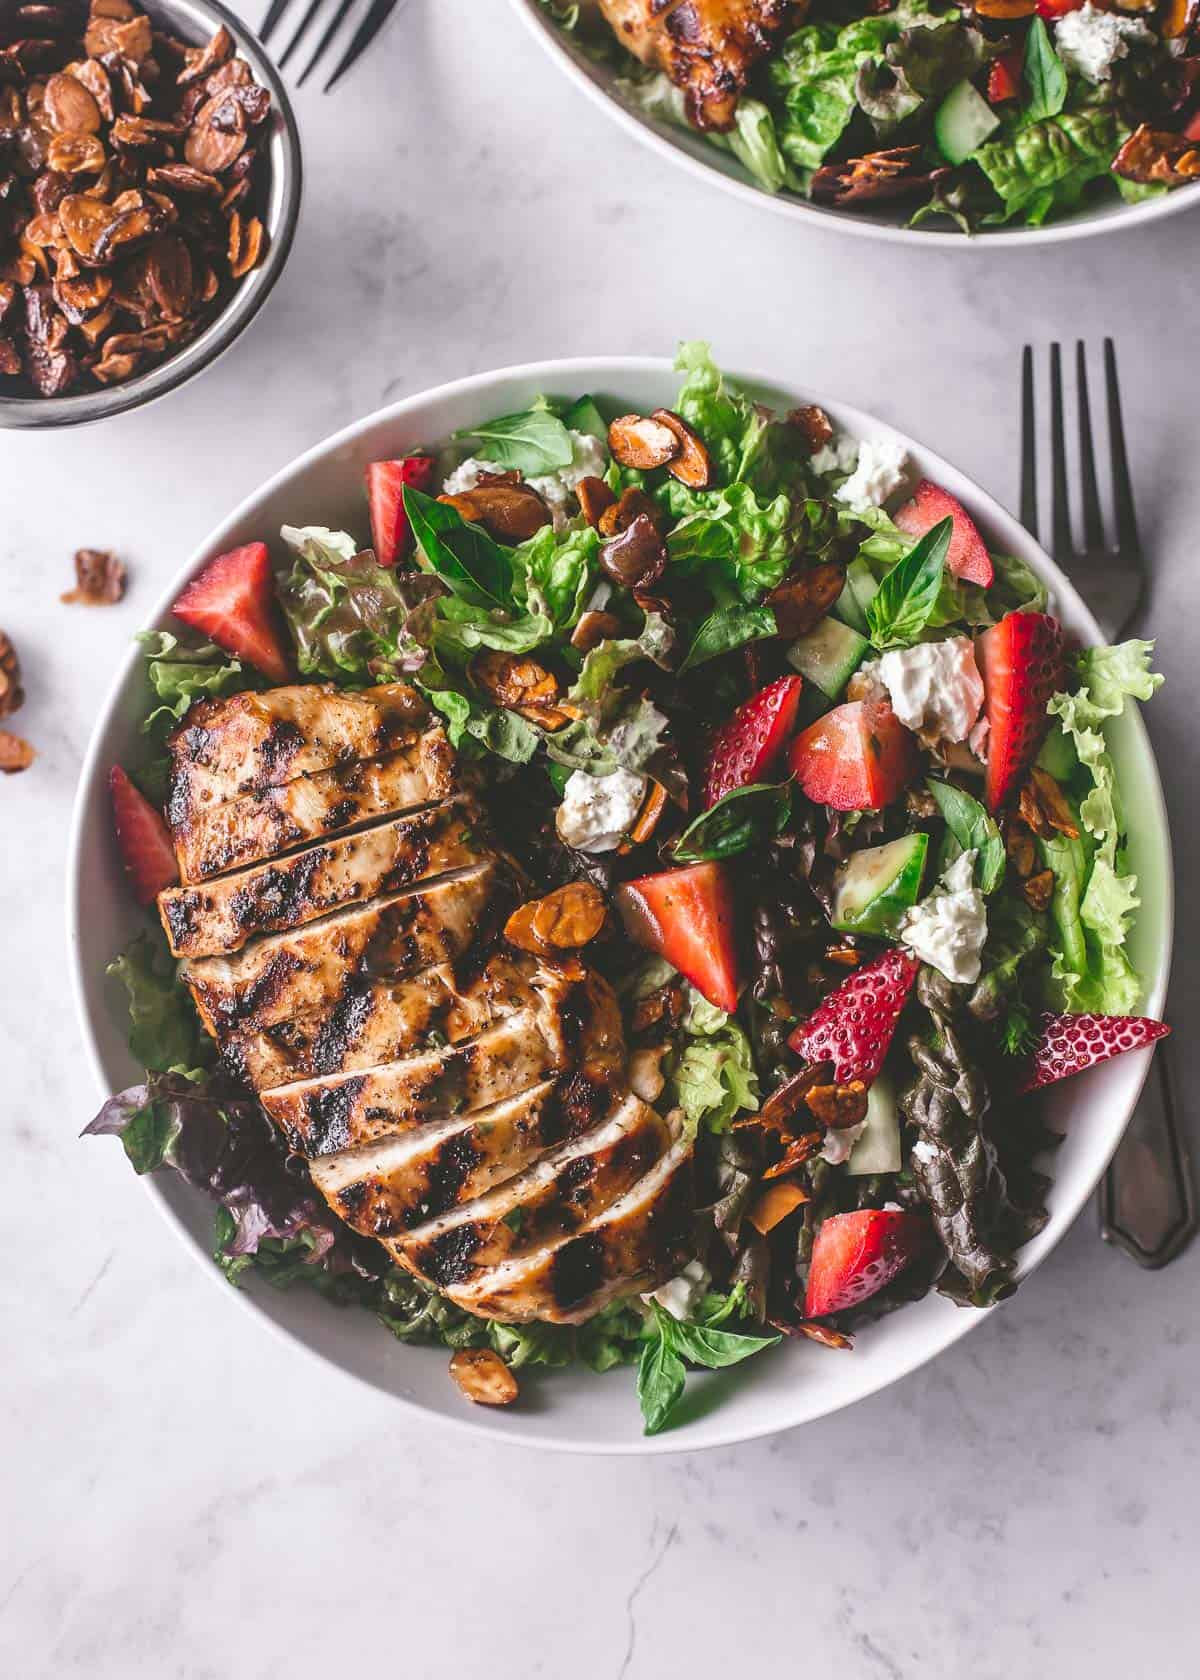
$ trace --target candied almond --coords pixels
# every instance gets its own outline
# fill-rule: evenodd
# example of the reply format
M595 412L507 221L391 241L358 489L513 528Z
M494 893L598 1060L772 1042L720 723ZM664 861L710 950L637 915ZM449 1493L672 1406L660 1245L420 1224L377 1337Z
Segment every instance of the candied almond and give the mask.
M853 1080L843 1084L815 1085L806 1094L805 1101L809 1110L820 1123L830 1129L841 1129L857 1125L867 1116L867 1087L862 1080Z
M50 142L47 153L47 161L51 169L57 173L69 176L82 173L97 174L105 167L106 155L103 145L95 135L69 132L56 134Z
M590 882L571 882L539 899L521 906L510 917L505 927L505 937L519 948L536 954L581 948L597 936L603 928L606 915L605 901L598 888Z
M571 645L579 651L585 654L605 640L619 637L622 627L619 619L613 614L599 610L589 610L582 614L571 636Z
M646 792L637 816L630 828L628 835L620 842L617 850L621 853L629 853L635 846L645 843L653 834L666 808L668 797L665 786L651 776L647 781Z
M666 463L669 474L690 489L701 490L708 488L713 483L714 471L711 457L701 438L677 413L664 409L657 409L651 418L671 431L679 442L679 452L675 458Z
M465 520L482 525L497 540L509 544L522 543L551 521L551 514L541 496L528 485L481 485L473 489L453 495L440 495L439 501L454 508Z
M229 260L231 276L235 279L241 278L258 266L263 254L264 230L262 222L256 217L245 221L236 211L230 222ZM238 235L235 243L233 231L233 222L238 222ZM244 182L240 184L248 187L248 183Z
M658 419L628 414L611 421L608 440L611 455L623 467L641 470L650 470L665 466L680 454L683 443L675 431Z
M747 1211L746 1217L759 1233L765 1236L798 1208L810 1200L809 1194L794 1180L778 1179L763 1190Z
M498 1354L489 1349L460 1349L452 1355L449 1366L450 1374L466 1396L475 1403L493 1406L509 1405L518 1398L519 1388L516 1378Z
M604 542L599 553L599 565L609 578L628 589L650 590L661 578L667 566L667 553L664 541L647 515L639 514L626 530Z
M101 128L102 115L99 105L90 90L79 78L56 72L46 83L43 102L44 118L48 126L58 134L72 133L96 135Z
M774 610L779 633L790 638L806 635L826 616L840 594L845 582L845 569L838 562L826 561L794 572L767 595L767 603Z
M630 487L623 491L619 499L604 510L599 519L598 528L602 536L611 537L627 530L637 517L645 515L663 536L667 524L665 511L652 495L637 487Z
M1022 892L1028 906L1038 912L1042 912L1048 909L1053 895L1055 880L1053 871L1047 868L1023 881Z
M24 700L19 661L15 648L6 633L0 630L0 718L7 718L19 709Z
M616 504L617 497L604 479L593 475L588 475L581 479L576 486L576 494L585 521L593 528L599 528L601 518L605 511Z
M552 706L558 701L559 687L557 678L530 656L510 654L495 650L483 650L473 656L468 666L469 679L497 705L511 709Z
M16 774L28 769L32 764L36 755L34 749L22 738L6 730L0 729L0 774Z

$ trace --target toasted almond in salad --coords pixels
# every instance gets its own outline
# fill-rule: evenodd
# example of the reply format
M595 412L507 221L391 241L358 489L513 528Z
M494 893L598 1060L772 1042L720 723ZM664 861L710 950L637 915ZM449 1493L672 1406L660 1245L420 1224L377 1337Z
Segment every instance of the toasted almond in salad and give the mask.
M516 1378L498 1354L488 1349L461 1349L452 1355L449 1366L450 1374L466 1397L476 1404L490 1406L505 1406L514 1403L519 1395L519 1386Z

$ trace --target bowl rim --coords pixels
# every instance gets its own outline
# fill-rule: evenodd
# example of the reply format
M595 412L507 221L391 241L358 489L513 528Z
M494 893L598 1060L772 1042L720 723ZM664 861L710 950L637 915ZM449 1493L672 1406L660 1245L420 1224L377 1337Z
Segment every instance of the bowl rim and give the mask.
M713 183L747 203L755 204L794 223L864 238L915 246L976 252L1001 247L1040 247L1143 226L1200 203L1200 183L1189 196L1187 188L1133 205L1115 205L1101 215L1089 210L1036 228L983 228L971 237L948 229L897 226L818 205L789 193L771 194L740 173L729 173L692 151L670 126L630 107L609 87L599 69L593 74L572 51L539 0L510 0L511 5L542 47L592 103L602 109L629 134L700 181Z
M248 60L258 81L271 91L273 135L268 150L272 172L271 193L278 203L265 260L254 273L245 277L220 313L181 350L132 379L110 387L82 391L55 398L0 394L0 430L51 430L89 424L150 406L212 366L254 321L274 289L288 261L298 227L303 191L303 155L297 120L286 86L256 34L219 0L139 0L145 10L175 18L179 11L203 17L216 26L224 25L234 37L236 52Z
M851 1397L820 1404L791 1419L710 1429L702 1442L689 1441L687 1431L619 1440L563 1437L531 1428L517 1437L476 1409L461 1414L437 1411L417 1399L382 1387L272 1316L248 1290L231 1290L203 1246L193 1238L152 1173L140 1181L181 1243L217 1285L283 1341L375 1393L383 1393L418 1418L512 1446L567 1453L636 1457L724 1448L774 1435L850 1408L934 1360L989 1317L996 1307L957 1311L947 1318L935 1349L902 1352ZM171 579L144 622L155 625L167 617L181 587L226 543L228 534L280 488L380 424L396 424L432 405L516 383L536 387L569 378L582 390L642 375L669 376L675 365L669 356L609 356L550 359L485 371L427 389L365 415L318 442L276 471L211 530ZM127 685L143 658L134 640L118 666L100 703L79 774L68 835L65 916L68 971L86 1054L103 1097L113 1092L92 1022L96 977L85 972L78 933L82 867L91 793L102 770L100 754ZM1066 575L1012 514L938 452L868 412L801 385L790 386L786 375L727 367L727 377L744 386L803 393L802 400L826 407L858 437L888 433L919 451L932 468L968 482L987 528L1000 532L1010 550L1036 553L1038 574L1071 610L1069 616L1083 626L1089 645L1104 642L1099 626ZM1161 886L1166 939L1160 967L1142 1002L1146 1014L1162 1017L1170 975L1175 925L1172 839L1157 760L1139 707L1126 714L1148 769L1153 831L1161 837L1166 874ZM1143 1052L1140 1074L1109 1153L1093 1174L1083 1173L1041 1235L1050 1239L1030 1264L1018 1265L1017 1279L1027 1279L1057 1247L1094 1193L1125 1132L1150 1069L1150 1053Z

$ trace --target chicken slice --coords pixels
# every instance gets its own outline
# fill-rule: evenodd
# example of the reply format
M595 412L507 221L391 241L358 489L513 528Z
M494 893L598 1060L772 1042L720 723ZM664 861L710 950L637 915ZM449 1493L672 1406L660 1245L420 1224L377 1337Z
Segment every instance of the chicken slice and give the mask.
M479 838L481 815L473 800L461 799L304 849L279 860L255 865L198 886L171 887L159 895L158 906L171 949L176 957L200 957L236 952L255 934L298 927L342 906L396 890L427 878L477 863L493 855Z
M379 759L357 759L201 809L174 826L172 836L183 882L192 883L277 855L303 843L347 830L372 818L403 812L443 800L454 790L453 752L441 728L410 737L400 748Z
M397 683L352 693L324 684L305 684L203 699L192 706L168 742L172 762L167 805L168 822L174 831L188 827L206 808L356 760L369 759L392 751L429 720L429 707L421 695L408 684Z
M440 1042L455 1044L476 1034L508 1014L535 1004L536 960L497 951L478 972L459 977L451 965L439 964L402 979L368 980L351 972L330 1007L290 1016L265 1031L231 1032L220 1043L226 1067L257 1091L318 1076L376 1067Z
M548 978L539 984L536 1004L508 1017L466 1042L358 1072L302 1081L260 1093L260 1100L294 1151L312 1157L344 1149L445 1116L489 1106L557 1073L573 1070L595 1085L616 1084L622 1071L624 1056L619 1009L608 986L590 973L581 982L567 977Z
M506 1261L464 1284L447 1286L444 1294L458 1306L477 1315L509 1321L583 1322L618 1296L651 1289L678 1272L694 1252L693 1144L680 1138L639 1182L577 1233L520 1258ZM411 1271L402 1241L388 1241L385 1246Z
M362 1234L378 1238L397 1235L491 1189L520 1171L548 1149L589 1129L608 1095L594 1087L580 1093L579 1082L569 1077L540 1083L514 1097L467 1115L436 1121L412 1131L392 1135L371 1144L315 1159L310 1163L311 1180L340 1218Z
M729 130L734 124L737 104L753 67L768 53L781 30L807 8L784 0L600 0L601 9L619 40L643 62L659 67L684 93L688 119L700 129Z
M481 962L517 901L512 875L500 864L487 863L459 875L342 910L299 929L255 940L234 956L186 960L179 968L207 1031L220 1041L231 1034L268 1033L315 1014L332 1014L346 993L375 978L398 979L439 963L470 964Z
M469 1282L489 1268L533 1252L576 1231L638 1182L672 1144L669 1124L631 1093L626 1093L599 1126L560 1147L486 1195L414 1229L398 1241L411 1268L442 1290Z

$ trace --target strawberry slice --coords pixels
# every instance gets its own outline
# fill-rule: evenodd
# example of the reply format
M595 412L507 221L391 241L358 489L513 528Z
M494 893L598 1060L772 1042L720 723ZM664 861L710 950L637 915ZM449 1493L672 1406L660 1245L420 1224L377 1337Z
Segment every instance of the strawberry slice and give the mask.
M786 676L770 684L741 705L727 722L716 731L712 739L705 773L704 806L708 808L735 789L764 780L779 757L794 727L803 680L797 676Z
M848 977L791 1035L788 1045L810 1063L832 1061L837 1084L858 1080L869 1085L877 1078L885 1059L901 1013L921 967L912 955L892 948Z
M882 701L857 701L836 707L794 739L788 759L793 774L809 800L843 810L879 810L895 800L917 772L919 762L914 737L897 719L889 704Z
M952 518L953 528L946 563L954 576L986 588L993 583L994 568L986 546L974 522L959 501L940 487L928 480L922 480L911 500L898 510L894 517L895 525L914 538L920 538L946 517Z
M169 833L162 817L136 787L121 766L112 766L109 775L109 786L118 845L136 897L141 904L152 904L160 891L178 882L179 872Z
M986 798L990 810L995 811L1017 791L1040 746L1048 726L1046 704L1063 682L1063 645L1061 627L1053 617L1040 613L1012 612L978 638L976 653L985 689L985 714L989 725Z
M1200 111L1198 111L1189 118L1182 131L1184 137L1191 141L1200 142Z
M707 862L629 881L614 895L627 931L635 942L663 956L691 982L710 1003L730 1014L737 1008L738 996L733 897L727 874L720 863Z
M403 501L403 490L407 484L420 491L428 491L432 483L435 463L431 456L415 455L368 464L365 475L374 548L377 561L382 567L390 567L410 552L413 546L412 532Z
M993 104L1004 103L1019 96L1023 71L1023 51L1018 48L1000 54L990 65L987 87L987 100Z
M171 609L177 618L206 635L214 643L256 667L274 682L286 683L291 673L278 628L278 617L269 555L266 545L256 541L212 559L184 591Z
M1056 20L1073 11L1081 9L1086 0L1037 0L1036 12L1043 20L1048 22Z
M868 1210L829 1216L819 1225L813 1245L804 1308L806 1318L815 1318L856 1306L881 1290L927 1247L932 1232L926 1215L917 1211Z
M1170 1029L1163 1021L1134 1016L1115 1016L1089 1013L1069 1014L1046 1013L1039 1019L1037 1041L1019 1076L1017 1087L1019 1093L1024 1094L1058 1082L1130 1050L1145 1048L1168 1034Z

